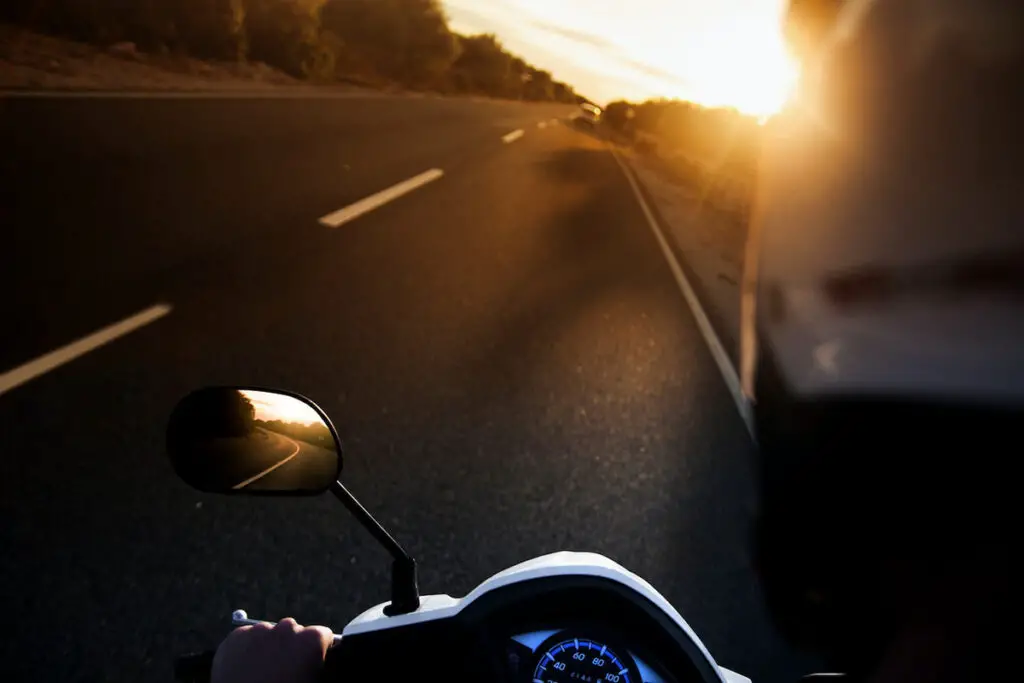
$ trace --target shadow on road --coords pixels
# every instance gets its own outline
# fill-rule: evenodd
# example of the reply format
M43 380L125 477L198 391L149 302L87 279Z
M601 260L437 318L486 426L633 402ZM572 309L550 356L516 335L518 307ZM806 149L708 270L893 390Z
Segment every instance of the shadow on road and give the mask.
M764 663L784 652L767 623L748 555L748 531L755 498L748 437L721 379L620 168L604 146L582 139L578 145L560 149L536 162L560 208L515 242L523 269L504 295L505 306L495 312L461 378L472 398L475 423L521 424L535 442L525 444L537 452L491 468L486 476L501 480L507 494L516 489L522 503L567 521L553 538L535 541L552 549L573 547L584 537L593 549L624 560L665 592L725 663L749 674L765 674ZM588 513L604 522L581 521ZM542 469L531 473L526 462Z
M55 637L17 641L19 667L47 680L103 679L164 680L175 654L211 647L225 633L224 617L239 606L271 619L290 616L337 626L388 594L381 549L328 499L270 505L198 495L176 483L161 454L163 420L183 391L202 383L244 381L307 391L334 417L355 454L345 480L421 562L423 592L461 594L493 572L545 551L588 550L604 553L651 581L683 613L721 663L760 680L780 653L767 633L745 553L747 513L752 494L745 433L620 169L600 143L587 134L572 135L578 142L519 157L515 148L483 158L473 174L459 174L378 211L350 230L329 233L313 223L287 221L295 195L282 191L278 208L250 202L266 216L237 221L248 229L205 246L196 261L161 259L154 277L174 283L174 323L139 334L114 352L86 357L58 382L41 382L12 397L8 409L11 474L4 479L5 520L0 545L20 561L2 566L3 599L21 617L21 634L47 633L59 621ZM281 178L279 166L263 164L267 177ZM294 230L287 239L269 239L278 230Z
M615 160L602 145L564 148L537 162L544 178L551 180L550 194L558 196L559 211L545 216L545 223L516 240L523 268L504 298L506 304L489 329L490 338L475 345L484 354L477 359L478 368L468 375L475 380L478 393L502 401L536 375L551 371L550 353L561 341L579 342L578 325L590 327L592 345L605 345L616 338L616 326L631 314L620 307L626 301L637 311L679 306L678 294L667 287L663 263Z

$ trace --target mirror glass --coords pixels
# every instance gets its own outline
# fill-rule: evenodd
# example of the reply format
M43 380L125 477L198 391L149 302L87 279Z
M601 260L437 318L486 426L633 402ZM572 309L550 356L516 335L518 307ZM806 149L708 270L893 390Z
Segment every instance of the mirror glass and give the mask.
M172 413L167 434L168 451L177 475L192 487L207 492L266 495L271 494L309 495L325 492L337 478L341 469L341 449L327 423L311 402L301 398L271 391L221 387L210 387L193 392L180 401Z

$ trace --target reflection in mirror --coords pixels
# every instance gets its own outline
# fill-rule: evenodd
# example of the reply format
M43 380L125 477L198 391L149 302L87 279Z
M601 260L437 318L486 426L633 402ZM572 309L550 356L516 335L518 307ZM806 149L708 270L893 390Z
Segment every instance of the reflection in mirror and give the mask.
M196 391L182 399L173 411L167 433L168 451L177 474L192 487L207 492L265 494L312 494L324 492L337 478L341 468L340 448L326 422L308 401L288 395L259 390L213 387Z

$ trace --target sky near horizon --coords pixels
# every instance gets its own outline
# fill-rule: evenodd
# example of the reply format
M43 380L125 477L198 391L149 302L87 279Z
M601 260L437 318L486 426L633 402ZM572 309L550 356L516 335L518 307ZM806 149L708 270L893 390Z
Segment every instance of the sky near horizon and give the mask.
M786 0L442 0L454 30L464 33L495 33L507 49L573 86L581 94L601 104L617 99L637 101L655 97L682 98L710 106L733 106L747 113L763 115L778 109L795 79L795 67L785 51L780 31L780 17Z

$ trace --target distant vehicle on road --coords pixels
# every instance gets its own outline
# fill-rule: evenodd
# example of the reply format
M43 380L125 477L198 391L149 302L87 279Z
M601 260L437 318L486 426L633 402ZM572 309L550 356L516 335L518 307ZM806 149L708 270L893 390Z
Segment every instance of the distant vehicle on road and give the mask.
M592 126L596 126L600 121L602 113L602 109L596 105L588 102L580 103L580 114L577 118L578 122Z

